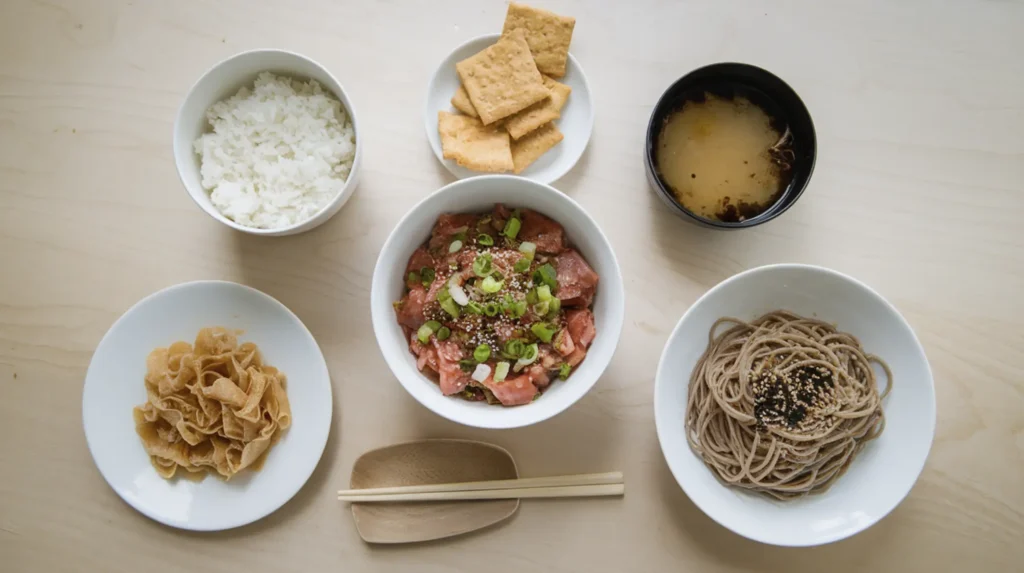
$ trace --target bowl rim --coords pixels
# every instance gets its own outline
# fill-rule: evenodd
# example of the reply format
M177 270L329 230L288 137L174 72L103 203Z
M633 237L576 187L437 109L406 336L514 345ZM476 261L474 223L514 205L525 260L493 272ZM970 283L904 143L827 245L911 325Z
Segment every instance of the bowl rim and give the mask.
M795 90L785 80L768 70L749 63L730 61L723 61L705 65L691 70L676 80L664 90L651 110L644 137L644 158L650 177L651 184L659 195L671 205L677 213L702 226L726 230L734 230L754 227L771 221L790 209L801 197L810 183L817 160L817 135L812 116L804 101ZM782 204L782 197L773 205L757 216L738 222L727 222L704 218L694 213L682 205L657 174L656 163L652 153L656 132L655 117L659 111L669 104L668 95L694 75L719 68L735 67L745 68L768 76L776 80L791 93L806 115L811 137L811 151L807 176L803 184L793 190L786 203Z
M275 48L257 48L236 53L208 67L193 83L182 99L176 111L172 129L172 152L178 177L187 194L199 208L216 220L238 231L261 236L282 236L305 230L309 223L318 219L338 204L346 200L358 181L357 170L361 163L363 144L355 107L341 83L331 71L316 60L293 51ZM209 194L206 189L193 190L183 177L183 168L188 162L178 154L179 142L179 125L181 125L185 106L193 96L199 84L216 70L234 60L259 56L267 54L280 54L306 61L322 71L337 86L337 90L318 81L322 86L338 98L347 113L353 129L355 144L355 153L350 171L343 187L329 202L311 216L289 226L270 229L264 229L242 225L226 217L214 207L208 208L197 200L195 192ZM289 74L297 78L303 77L293 74Z
M674 479L686 495L703 513L721 526L736 534L758 542L776 546L805 547L829 544L852 536L869 528L892 512L910 493L922 473L934 442L937 420L937 405L933 373L922 344L910 324L892 303L867 284L847 274L819 265L795 263L779 263L759 266L735 274L721 281L701 295L685 312L670 333L662 350L655 376L653 403L656 432L662 455ZM755 535L750 531L737 531L722 521L705 498L693 496L686 485L685 471L665 449L666 437L670 433L668 420L662 419L658 409L659 398L668 382L665 370L669 345L676 337L686 321L699 305L715 293L733 282L738 282L754 274L793 269L805 270L827 274L848 282L864 290L894 314L910 334L913 343L922 360L927 377L927 389L931 399L928 403L931 423L928 429L928 446L920 463L915 469L915 476L911 485L891 506L879 513L872 519L859 522L856 528L810 540L791 542ZM687 373L686 384L688 393L689 378ZM684 447L690 448L688 442Z
M458 179L466 179L479 176L490 175L485 173L476 173L466 176L458 173L448 161L444 159L442 150L435 146L430 134L437 131L437 112L442 110L431 109L431 95L437 91L435 85L444 65L455 53L476 43L486 41L494 42L501 37L502 33L492 33L477 36L467 40L450 51L439 63L432 74L427 86L424 108L424 121L428 144L438 161L454 176ZM518 177L549 185L561 179L573 169L585 153L592 137L595 120L595 109L591 87L583 67L571 52L567 52L569 65L574 66L579 73L583 89L587 93L590 104L587 116L586 139L577 156L562 170L553 177L541 179L521 174L509 173L492 174Z
M563 413L590 392L607 370L618 346L625 318L625 288L620 267L611 242L588 212L574 199L549 185L538 181L506 174L491 174L460 179L447 184L424 197L406 212L392 230L379 252L371 280L370 299L371 322L380 352L392 374L410 396L426 409L441 417L465 426L486 429L511 429L534 425ZM424 402L409 388L413 382L402 377L385 347L393 347L390 337L384 330L384 326L394 319L393 315L379 316L376 310L380 305L381 291L389 273L404 272L404 264L398 272L383 260L384 254L391 250L411 218L429 202L460 187L475 185L485 180L505 181L510 187L510 192L514 193L513 185L529 185L536 186L566 202L573 209L578 211L577 216L589 221L597 232L597 244L607 251L609 272L602 274L602 281L615 280L622 297L613 303L609 325L601 329L613 340L606 354L593 357L599 362L592 380L581 382L586 386L579 394L560 409L539 415L524 416L518 420L501 420L491 424L491 419L478 423L460 419L457 413L443 412ZM531 403L513 408L518 412L530 412ZM458 211L459 207L447 204L442 212ZM407 345L402 345L401 350L408 352ZM416 383L422 382L418 377Z

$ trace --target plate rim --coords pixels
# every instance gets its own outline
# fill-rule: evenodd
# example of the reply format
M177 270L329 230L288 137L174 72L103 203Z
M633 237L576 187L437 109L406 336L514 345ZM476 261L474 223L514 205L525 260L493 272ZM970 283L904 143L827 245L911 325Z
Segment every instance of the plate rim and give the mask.
M502 37L500 33L478 35L462 43L449 52L440 62L432 74L427 86L424 110L424 125L428 144L439 162L453 176L458 180L485 175L505 175L524 178L550 185L564 177L574 168L588 148L595 122L595 111L591 87L583 67L571 52L567 52L569 65L578 70L582 85L590 104L587 116L586 137L577 155L552 177L540 177L510 172L500 173L471 172L463 174L459 169L464 169L443 157L443 152L431 137L431 131L437 132L436 119L437 110L430 107L431 96L436 90L435 85L445 63L457 52L475 43L487 41L493 42Z
M906 499L922 474L934 443L937 421L937 402L933 372L925 350L912 326L893 304L869 285L845 273L820 265L796 263L777 263L758 266L732 275L722 280L706 291L684 312L665 341L656 370L653 397L653 404L656 432L662 456L673 478L689 499L700 509L703 514L722 527L737 535L765 544L784 547L809 547L829 544L851 537L868 529L887 516ZM928 443L920 463L915 469L915 476L909 488L889 507L870 520L859 524L856 528L824 534L813 539L788 540L784 538L759 535L757 530L738 530L719 519L719 515L711 509L705 498L695 497L687 487L688 479L687 472L669 457L665 449L665 440L669 433L668 421L663 419L658 404L664 386L667 351L670 342L675 339L685 321L700 303L727 285L753 274L775 270L784 270L797 269L824 273L850 282L862 288L893 312L906 328L916 349L922 358L927 376L927 386L931 399L928 403L930 423L928 430ZM686 384L688 390L689 382L688 378Z
M92 353L82 386L82 428L88 450L94 466L110 488L121 500L146 517L164 525L178 529L202 532L221 531L235 529L258 521L277 511L295 497L307 483L322 459L329 438L333 420L333 385L322 349L308 328L294 312L276 298L250 286L226 280L208 279L178 283L162 288L147 295L130 306L108 328ZM308 473L296 482L295 488L274 504L269 504L267 509L240 520L231 521L213 526L173 521L138 504L129 496L123 495L119 488L115 487L107 473L98 461L90 435L87 410L87 397L91 380L98 376L94 371L95 357L108 341L112 333L128 316L154 300L171 292L211 285L218 285L245 290L273 305L277 305L295 320L309 338L320 357L320 365L327 381L326 388L329 408L322 440L318 448L315 462L311 464Z

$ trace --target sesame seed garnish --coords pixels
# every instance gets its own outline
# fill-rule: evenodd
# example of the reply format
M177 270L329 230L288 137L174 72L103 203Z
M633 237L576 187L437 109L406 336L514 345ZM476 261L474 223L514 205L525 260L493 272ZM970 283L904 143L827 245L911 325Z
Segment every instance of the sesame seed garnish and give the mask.
M829 369L819 365L804 365L781 374L773 369L765 369L751 381L754 398L754 414L758 430L763 431L770 427L806 430L828 420L834 409L835 398L833 372Z

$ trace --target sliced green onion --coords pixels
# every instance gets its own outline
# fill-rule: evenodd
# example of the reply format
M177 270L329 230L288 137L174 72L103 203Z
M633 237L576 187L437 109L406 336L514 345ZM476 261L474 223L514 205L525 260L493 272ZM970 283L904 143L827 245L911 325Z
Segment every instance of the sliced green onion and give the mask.
M543 317L547 315L550 309L550 305L549 301L543 301L536 304L532 307L533 313L539 317Z
M518 301L514 303L513 313L516 318L520 318L524 316L527 310L527 305L526 301Z
M521 221L517 218L513 217L507 222L503 232L504 235L512 239L516 238L521 228Z
M409 271L407 278L407 283L411 285L417 284L421 282L421 278L419 274L415 271Z
M525 302L531 305L538 303L539 301L538 293L534 290L530 290L526 295Z
M528 361L528 363L532 363L537 359L539 351L539 346L535 343L534 344L526 345L523 353L521 357L523 361L524 360Z
M522 340L514 339L506 342L504 353L508 358L520 358L525 350L525 345Z
M567 363L563 363L560 367L558 377L562 380L566 380L571 372L571 366Z
M492 264L492 255L486 252L485 254L477 256L474 261L472 266L474 274L480 277L485 277L493 273L494 271Z
M502 361L504 362L500 362L496 365L493 378L495 382L501 382L505 380L508 374L510 367L510 363Z
M484 314L489 317L493 317L497 315L500 311L499 305L495 302L489 302L484 305L483 310Z
M519 251L523 253L528 259L532 261L535 255L537 246L535 243L529 242L522 242L519 247Z
M534 283L537 285L547 285L550 289L553 292L557 291L558 286L557 279L557 273L555 269L550 263L546 263L534 271L532 278Z
M482 305L475 301L470 301L464 308L467 313L474 314L483 314L484 309Z
M431 335L433 335L442 325L436 321L428 321L417 330L417 338L421 343L426 344L429 340Z
M537 287L537 294L539 302L546 302L551 300L552 296L550 287L546 284Z
M550 343L554 335L557 331L557 329L548 323L538 322L531 325L531 332L539 339L545 343Z
M448 251L450 254L458 252L462 247L464 243L460 240L457 239L451 243Z
M486 344L479 344L475 349L473 353L473 357L475 361L479 363L486 362L490 356L491 352L491 348Z
M472 360L465 359L459 361L459 366L463 371L467 372L471 372L476 368L476 363Z
M468 226L464 226L459 228L453 236L454 239L461 241L464 243L466 242L468 235L467 237Z
M537 360L539 351L537 344L532 344L527 346L521 358L516 363L513 368L517 373L525 367L531 364Z
M548 301L549 307L549 314L553 315L557 314L561 308L561 301L555 296L552 300Z
M452 298L448 288L442 288L438 290L435 296L436 300L441 303Z
M446 312L454 319L458 319L460 316L460 311L458 306L452 298L448 298L441 302L440 307Z
M429 287L432 284L436 277L436 273L434 269L428 267L424 267L420 272L422 283L425 287Z
M491 276L486 276L478 287L485 293L491 294L499 292L504 285L504 281L497 281Z
M493 246L494 242L493 238L489 235L485 234L480 234L477 238L477 243L483 246Z
M525 257L521 257L514 265L514 271L518 273L524 273L529 270L531 265L531 261Z
M451 334L451 330L446 326L442 326L441 328L437 330L436 335L438 340L443 341L449 338Z

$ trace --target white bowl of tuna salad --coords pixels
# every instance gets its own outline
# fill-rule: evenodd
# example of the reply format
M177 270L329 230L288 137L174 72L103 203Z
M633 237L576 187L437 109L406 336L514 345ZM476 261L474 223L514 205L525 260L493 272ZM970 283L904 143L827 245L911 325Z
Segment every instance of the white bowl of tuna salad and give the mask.
M550 186L512 175L485 175L460 180L443 187L414 206L396 226L380 251L372 280L370 305L374 330L382 355L396 378L416 400L440 416L468 426L497 429L523 427L549 419L572 406L591 390L610 364L623 326L625 294L621 272L610 242L587 212L573 199Z
M259 235L280 236L305 232L322 224L342 208L357 187L362 148L355 110L338 80L320 64L301 55L286 51L265 49L242 52L212 67L195 83L180 107L174 125L173 147L176 166L183 185L196 203L213 218L236 230Z

